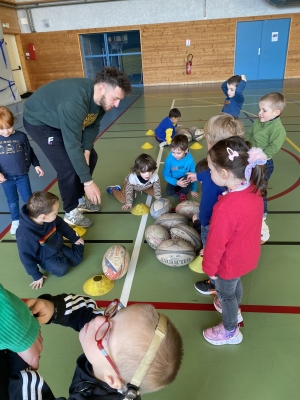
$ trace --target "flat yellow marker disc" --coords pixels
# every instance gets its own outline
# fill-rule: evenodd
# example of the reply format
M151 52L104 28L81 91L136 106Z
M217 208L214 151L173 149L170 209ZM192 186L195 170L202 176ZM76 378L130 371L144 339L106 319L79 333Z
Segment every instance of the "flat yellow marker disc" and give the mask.
M198 256L189 264L189 268L193 271L195 272L204 274L202 267L202 265L203 257L199 256Z
M198 143L194 143L194 144L189 147L194 150L198 149L202 149L204 147Z
M83 287L84 292L90 296L100 296L105 294L109 292L114 286L114 282L108 279L105 275L101 274L100 275L96 275L87 280L84 284Z
M142 203L140 203L131 209L131 213L138 216L148 214L151 208Z
M148 130L146 133L147 136L154 136L155 134L156 133L152 130Z
M144 149L150 149L154 147L149 143L147 141L145 144L140 147Z

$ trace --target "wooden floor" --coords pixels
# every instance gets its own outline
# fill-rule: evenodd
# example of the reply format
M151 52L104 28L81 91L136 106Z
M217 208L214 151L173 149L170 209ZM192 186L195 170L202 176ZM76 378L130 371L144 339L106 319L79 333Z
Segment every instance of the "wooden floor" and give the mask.
M107 248L116 243L124 244L132 256L132 280L127 276L116 282L114 287L108 294L96 299L103 302L119 297L124 303L143 301L150 302L171 318L178 327L184 339L185 353L183 364L177 379L174 383L160 392L143 396L144 400L279 400L299 398L300 320L299 282L300 278L300 188L300 80L292 80L284 82L248 82L245 92L245 102L240 117L247 132L256 117L258 110L258 101L262 95L272 91L279 91L284 94L287 104L281 118L287 132L287 138L282 149L274 158L275 169L270 182L268 224L271 236L269 241L263 245L258 269L242 278L244 290L242 309L244 319L243 342L237 346L213 346L204 341L202 330L220 321L220 316L212 306L213 297L200 295L194 288L194 282L205 277L190 270L188 266L173 268L163 265L156 260L154 252L144 241L144 228L154 222L152 216L137 217L128 212L122 212L120 204L104 190L108 185L121 184L138 154L146 152L159 162L159 175L169 149L160 149L154 138L146 135L147 131L156 127L172 107L178 107L182 115L181 122L184 127L197 126L202 129L208 119L221 111L224 98L219 84L153 87L136 90L133 96L123 101L121 108L106 115L101 127L101 135L95 146L99 159L94 179L102 190L102 207L100 212L89 216L95 222L84 237L86 244L85 258L82 264L60 278L49 276L43 288L35 291L28 286L31 281L20 262L14 237L7 233L10 218L3 193L0 193L1 283L8 289L23 298L33 297L43 293L83 293L83 283L92 276L101 272L102 257ZM44 346L40 370L57 397L67 395L75 366L75 361L81 350L76 333L58 326L43 326ZM39 150L34 145L46 174L44 178L36 178L32 170L30 175L34 190L41 190L48 187L50 191L59 194L54 172ZM207 151L206 144L203 140L201 150L190 150L196 162L205 157ZM22 103L12 107L19 120L18 126L22 130ZM135 204L147 202L147 196L140 195ZM147 142L154 146L146 151L140 147ZM177 201L172 197L173 207Z

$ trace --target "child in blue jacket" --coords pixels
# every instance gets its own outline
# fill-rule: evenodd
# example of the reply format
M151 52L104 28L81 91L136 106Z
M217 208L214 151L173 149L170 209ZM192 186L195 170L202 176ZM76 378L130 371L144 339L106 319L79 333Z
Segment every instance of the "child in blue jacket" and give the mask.
M243 90L245 89L246 83L246 79L245 75L235 75L230 78L221 85L222 90L227 98L224 101L224 105L222 109L222 112L226 113L238 118L242 107L244 102Z

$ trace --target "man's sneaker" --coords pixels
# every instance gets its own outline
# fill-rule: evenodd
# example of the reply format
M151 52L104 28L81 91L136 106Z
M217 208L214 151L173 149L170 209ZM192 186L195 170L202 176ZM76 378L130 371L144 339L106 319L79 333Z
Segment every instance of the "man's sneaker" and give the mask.
M10 233L13 235L17 234L16 233L16 231L19 225L19 220L14 220L16 221L12 221L11 227L10 229Z
M75 225L83 227L90 227L93 223L90 219L86 217L76 208L73 210L69 212L71 213L65 213L64 221L71 225Z
M206 340L210 343L214 345L234 344L238 344L242 342L243 338L243 336L241 332L240 331L238 326L231 332L226 330L224 327L223 323L220 323L220 324L211 328L209 328L203 331L203 335Z
M108 193L112 195L114 190L116 190L121 191L121 187L118 185L114 185L112 186L108 186L106 190L107 192Z
M220 313L222 313L222 305L218 297L215 297L214 300L214 306L216 310ZM240 323L243 321L243 317L241 313L241 309L239 307L238 314L237 322Z
M194 284L196 290L205 295L217 294L216 293L215 285L208 279L208 280L203 281L199 281Z
M77 209L81 212L96 212L100 210L100 205L96 205L91 202L88 198L84 198L86 199L78 205Z
M188 200L188 198L186 194L180 194L179 201L179 202L183 202Z
M262 220L261 237L261 244L264 244L270 237L269 229L264 219Z

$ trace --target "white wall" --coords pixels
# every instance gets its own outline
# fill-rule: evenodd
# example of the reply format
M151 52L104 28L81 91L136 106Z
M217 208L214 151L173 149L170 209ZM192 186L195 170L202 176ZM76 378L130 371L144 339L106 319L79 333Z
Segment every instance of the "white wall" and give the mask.
M118 1L56 7L38 8L33 8L32 12L35 28L37 32L68 30L87 28L123 26L142 24L148 24L168 22L176 22L207 19L230 18L248 16L293 13L300 12L300 7L274 7L265 0L190 0L186 1L182 0L124 0ZM29 26L20 24L22 33L30 32ZM18 10L18 19L26 17L25 10ZM43 20L49 20L50 26L45 28Z

